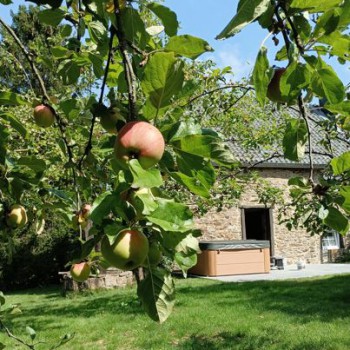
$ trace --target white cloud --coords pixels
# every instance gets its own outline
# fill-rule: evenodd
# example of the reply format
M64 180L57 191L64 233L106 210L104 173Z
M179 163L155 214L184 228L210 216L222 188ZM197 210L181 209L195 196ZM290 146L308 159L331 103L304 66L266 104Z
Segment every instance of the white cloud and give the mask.
M240 49L239 45L233 45L229 44L231 45L226 45L221 49L216 52L216 57L217 57L216 61L218 65L223 67L227 66L231 66L234 74L234 80L239 80L244 77L248 77L250 75L254 65L253 62L255 61L249 57L243 57L242 53L243 49Z

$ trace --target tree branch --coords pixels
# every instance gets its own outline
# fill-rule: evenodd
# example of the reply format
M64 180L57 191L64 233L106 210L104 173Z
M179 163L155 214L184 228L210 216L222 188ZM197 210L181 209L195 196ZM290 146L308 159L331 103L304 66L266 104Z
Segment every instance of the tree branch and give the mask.
M113 55L113 40L116 33L114 28L115 27L111 26L110 31L109 48L107 60L100 92L99 101L99 105L103 105L104 92L106 85L109 70L111 59L112 61ZM92 148L92 140L94 128L96 121L96 113L93 113L89 134L89 138L83 154L78 163L78 169L81 170L83 161L87 157L90 152Z
M245 89L248 91L254 89L251 87L247 87L243 85L229 84L224 86L223 86L206 91L194 97L189 100L183 105L180 107L184 107L192 103L198 99L207 95L209 95L218 91L220 91L226 89L236 88Z
M309 180L312 186L316 185L315 184L314 179L314 165L313 161L312 142L312 138L309 121L307 116L306 113L303 99L301 93L300 93L298 97L298 104L300 113L306 124L307 130L309 154Z
M33 343L32 345L27 343L13 334L11 332L5 325L1 319L0 320L0 330L2 327L5 331L8 337L12 338L13 339L27 347L32 350L35 350L35 346Z
M136 77L132 66L132 62L130 58L127 50L128 44L125 34L123 26L123 21L118 0L114 0L115 13L116 21L116 34L118 38L119 42L119 50L121 54L123 62L124 68L124 72L128 88L129 112L128 120L129 122L137 119L137 112L136 103L137 99L136 84Z

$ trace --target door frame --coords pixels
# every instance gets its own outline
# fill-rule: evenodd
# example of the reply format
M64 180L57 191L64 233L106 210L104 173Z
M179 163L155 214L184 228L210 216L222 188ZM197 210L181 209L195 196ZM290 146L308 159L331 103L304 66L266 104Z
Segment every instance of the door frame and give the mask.
M247 239L246 233L245 214L245 210L248 209L265 209L269 211L270 231L270 256L274 256L275 252L274 235L274 230L273 211L273 207L262 205L241 205L239 207L241 214L241 221L242 235L242 239L245 240Z

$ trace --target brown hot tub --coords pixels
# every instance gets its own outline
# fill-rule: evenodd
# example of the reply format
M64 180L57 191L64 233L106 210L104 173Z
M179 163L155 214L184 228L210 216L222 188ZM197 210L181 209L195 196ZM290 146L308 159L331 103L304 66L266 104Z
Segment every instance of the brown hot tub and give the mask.
M233 241L201 241L199 244L202 253L198 255L198 260L196 265L188 271L192 274L210 276L245 274L265 273L269 273L270 269L270 241L244 240L235 240Z

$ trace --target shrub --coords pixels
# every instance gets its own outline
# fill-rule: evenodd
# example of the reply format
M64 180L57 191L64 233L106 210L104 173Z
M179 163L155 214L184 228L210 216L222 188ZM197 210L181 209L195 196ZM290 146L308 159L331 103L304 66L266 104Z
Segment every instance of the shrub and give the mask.
M9 290L22 289L42 285L46 285L59 282L59 277L58 272L68 270L64 267L79 247L79 242L75 232L68 228L64 222L55 223L54 227L51 223L46 223L47 228L43 234L39 235L31 231L15 235L14 240L12 260L9 253L8 244L2 244L0 247L0 290Z

